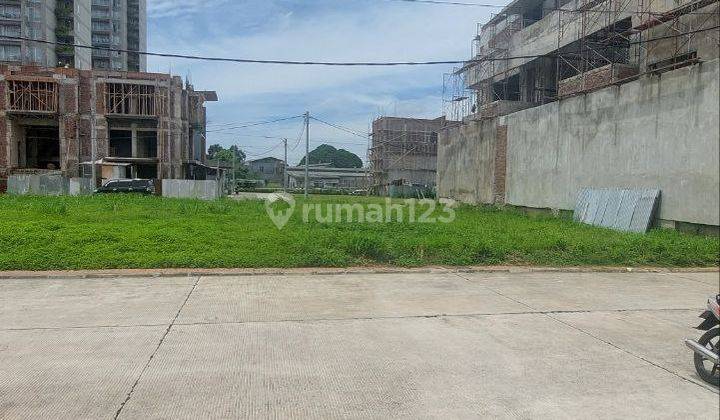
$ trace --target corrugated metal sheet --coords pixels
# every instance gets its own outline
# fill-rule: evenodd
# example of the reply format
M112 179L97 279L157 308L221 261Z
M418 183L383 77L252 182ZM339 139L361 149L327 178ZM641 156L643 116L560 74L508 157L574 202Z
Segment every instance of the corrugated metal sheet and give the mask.
M580 192L575 210L574 217L576 221L596 226L600 226L617 230L646 233L650 227L660 200L661 193L660 189L600 189L586 188Z

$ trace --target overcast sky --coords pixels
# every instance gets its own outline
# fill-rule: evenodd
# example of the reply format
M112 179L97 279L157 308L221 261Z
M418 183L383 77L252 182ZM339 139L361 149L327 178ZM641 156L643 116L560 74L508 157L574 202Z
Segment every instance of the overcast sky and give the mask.
M477 23L486 20L495 9L414 3L384 0L204 0L148 0L150 51L195 55L286 60L363 61L414 61L467 59ZM289 137L290 150L295 146L301 129L302 119L245 129L228 130L232 125L299 115L308 110L316 117L366 133L373 119L381 115L390 115L432 118L442 115L442 75L452 70L452 66L375 68L317 67L216 63L149 57L149 71L168 72L190 78L197 90L217 90L221 102L208 104L209 127L208 144L239 145L253 158L269 155L282 158L282 147L270 150L281 142L277 139L261 137ZM311 129L311 149L325 142L351 151L366 159L367 140L313 122ZM289 153L290 164L297 164L304 152L301 145Z

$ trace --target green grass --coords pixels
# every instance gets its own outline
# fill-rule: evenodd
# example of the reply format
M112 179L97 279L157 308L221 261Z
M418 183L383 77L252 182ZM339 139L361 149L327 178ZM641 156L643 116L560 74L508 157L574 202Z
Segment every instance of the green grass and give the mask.
M655 230L646 235L625 233L587 226L549 217L530 217L512 210L465 206L458 208L456 221L450 224L412 224L408 223L372 224L342 223L333 224L303 223L298 210L284 230L278 230L267 217L263 202L207 202L118 195L87 197L30 197L0 196L0 270L100 269L113 268L212 268L346 266L379 264L405 266L438 265L462 265L643 266L681 267L715 266L719 264L720 245L718 238L693 236L671 231ZM381 203L378 199L338 197L311 198L312 203Z

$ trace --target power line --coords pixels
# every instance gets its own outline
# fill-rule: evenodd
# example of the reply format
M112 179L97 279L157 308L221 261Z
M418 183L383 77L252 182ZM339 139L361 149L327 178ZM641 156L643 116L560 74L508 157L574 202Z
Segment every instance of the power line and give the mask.
M251 157L258 157L264 155L266 155L271 152L283 145L283 143L281 142L276 145L262 152L250 154L246 154L246 157L250 156Z
M348 133L362 138L367 140L367 135L364 135L357 132L349 128L345 127L325 121L311 116L310 118L314 120L329 126Z
M299 133L295 144L291 150L293 152L295 151L300 144L302 140L302 137L305 132L305 125L304 120L302 126L301 124L301 129Z
M91 46L53 41L39 40L23 37L0 35L0 38L10 40L32 42L60 46L124 53L132 53L141 55L217 62L247 63L262 64L295 65L328 66L412 66L439 65L457 65L466 64L469 60L454 60L387 62L337 62L315 61L300 61L230 58L187 55L163 53L148 52L97 46ZM630 44L651 42L656 40L676 38L719 28L720 26L684 32L679 34L632 42ZM485 61L498 61L519 58L536 58L550 55L545 54L500 58L486 58Z
M140 51L116 48L96 46L92 46L54 41L39 40L26 37L14 36L0 35L0 38L10 40L32 42L60 46L98 50L121 53L127 53L168 58L174 58L218 62L225 62L259 64L298 65L327 66L412 66L435 65L462 64L464 61L452 60L428 61L409 61L387 62L340 62L318 61L301 61L257 59L232 58L188 55Z
M267 121L258 122L249 124L232 127L221 128L213 130L207 130L206 133L217 132L222 132L234 130L239 129L248 128L257 126L271 124L279 122L286 121L302 117L303 116L291 116L293 117L288 117Z
M287 137L274 136L259 134L228 134L228 138L239 137L259 138L264 139L278 140L282 140ZM314 141L322 141L329 144L357 145L366 145L363 143L347 141L343 139L327 139L323 138L321 139L317 139ZM304 134L304 130L297 136L300 137ZM261 146L245 146L248 147L253 147L257 148ZM37 136L32 138L38 138Z

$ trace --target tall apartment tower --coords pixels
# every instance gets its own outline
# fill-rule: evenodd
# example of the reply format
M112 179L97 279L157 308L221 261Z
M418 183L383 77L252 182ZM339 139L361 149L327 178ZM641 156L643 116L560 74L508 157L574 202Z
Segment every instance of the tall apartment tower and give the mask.
M93 68L129 71L146 71L146 57L139 54L72 47L9 39L4 37L20 37L54 42L105 47L122 50L145 51L147 44L147 23L146 0L0 0L0 62L16 64L37 65L47 67L72 67L85 70Z

